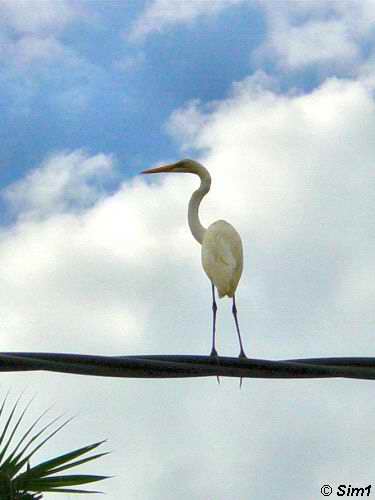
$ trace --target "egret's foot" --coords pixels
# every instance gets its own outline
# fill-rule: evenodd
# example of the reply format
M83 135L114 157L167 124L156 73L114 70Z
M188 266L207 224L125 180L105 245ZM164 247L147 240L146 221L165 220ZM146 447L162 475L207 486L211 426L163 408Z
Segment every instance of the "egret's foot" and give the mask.
M212 348L210 355L210 357L218 358L218 354L215 348Z
M242 348L239 355L239 359L248 359L243 349ZM240 377L240 383L239 388L241 389L242 387L243 377Z
M214 358L216 361L218 365L219 363L219 357L217 352L215 348L212 348L210 355L210 358ZM220 379L218 375L216 376L218 384L220 385Z

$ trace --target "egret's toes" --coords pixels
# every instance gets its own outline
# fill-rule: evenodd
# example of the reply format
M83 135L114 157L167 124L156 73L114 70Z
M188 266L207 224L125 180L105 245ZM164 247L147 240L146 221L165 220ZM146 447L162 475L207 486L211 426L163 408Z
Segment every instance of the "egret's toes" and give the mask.
M219 359L219 357L217 352L215 348L212 348L211 352L209 357L215 359L217 363L218 365L219 363L218 357ZM217 382L220 386L220 378L217 374L216 379L217 377Z
M248 359L243 349L242 348L239 355L239 359ZM242 387L242 383L243 379L244 378L240 377L240 382L239 386L240 390Z

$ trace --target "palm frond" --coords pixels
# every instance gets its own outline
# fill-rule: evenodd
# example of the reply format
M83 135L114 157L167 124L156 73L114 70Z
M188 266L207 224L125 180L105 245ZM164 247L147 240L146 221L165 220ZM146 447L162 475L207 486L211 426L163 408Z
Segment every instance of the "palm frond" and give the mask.
M89 484L108 478L110 476L83 474L75 474L61 475L62 472L107 455L108 452L98 453L91 455L90 453L106 441L101 441L73 450L43 462L32 467L29 460L54 436L72 421L72 417L59 424L60 416L52 419L37 431L37 427L45 416L48 410L44 411L27 429L17 441L16 435L32 402L27 403L17 418L16 414L20 401L21 395L13 405L8 416L5 420L1 430L0 425L0 500L42 500L44 492L77 493L101 493L98 491L86 490L74 488L77 486ZM0 424L5 412L8 393L0 407Z

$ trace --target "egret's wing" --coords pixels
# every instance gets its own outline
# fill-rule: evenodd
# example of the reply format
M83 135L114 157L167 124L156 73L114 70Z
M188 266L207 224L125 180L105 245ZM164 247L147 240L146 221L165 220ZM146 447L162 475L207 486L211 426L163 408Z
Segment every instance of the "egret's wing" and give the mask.
M220 296L227 295L232 297L236 289L242 272L243 260L243 255L241 238L235 229L229 224L224 221L217 221L207 229L202 245L202 264L207 275L217 288Z

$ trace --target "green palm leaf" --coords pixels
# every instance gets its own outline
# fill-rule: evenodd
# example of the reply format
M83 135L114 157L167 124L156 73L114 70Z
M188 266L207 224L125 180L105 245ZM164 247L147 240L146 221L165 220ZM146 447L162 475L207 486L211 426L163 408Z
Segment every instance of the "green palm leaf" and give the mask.
M48 410L44 411L27 429L16 443L16 435L31 403L31 400L21 412L17 419L16 414L20 401L20 396L11 409L7 420L4 416L8 396L7 394L0 408L0 500L41 500L45 492L75 493L79 494L86 493L100 493L97 491L78 489L74 487L93 483L107 478L110 476L82 474L75 474L61 475L62 472L99 458L108 454L108 452L98 453L91 455L90 453L106 441L100 441L68 452L31 467L30 460L41 447L68 424L73 419L68 419L58 425L59 417L54 418L37 431L37 427ZM5 420L1 430L1 419Z
M89 461L109 453L107 452L88 457L77 462L73 462L63 467L59 467L62 465L91 451L105 442L105 440L92 444L65 454L53 459L47 461L42 463L37 466L33 467L30 471L34 471L34 474L39 474L40 478L44 475L46 470L48 474L52 471L55 473L82 463ZM22 475L18 476L21 477Z

